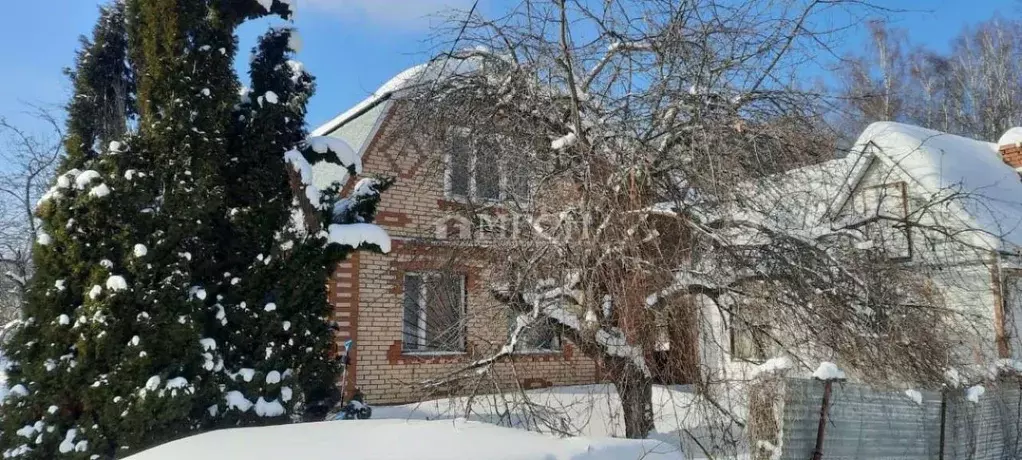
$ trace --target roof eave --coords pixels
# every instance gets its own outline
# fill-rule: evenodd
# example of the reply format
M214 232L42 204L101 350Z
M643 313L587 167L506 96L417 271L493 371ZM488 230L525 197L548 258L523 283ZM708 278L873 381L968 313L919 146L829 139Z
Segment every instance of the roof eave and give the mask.
M358 118L379 105L391 100L394 92L388 92L378 97L355 112L351 113L346 112L318 127L310 133L314 136L325 136L330 134L342 127L351 121Z

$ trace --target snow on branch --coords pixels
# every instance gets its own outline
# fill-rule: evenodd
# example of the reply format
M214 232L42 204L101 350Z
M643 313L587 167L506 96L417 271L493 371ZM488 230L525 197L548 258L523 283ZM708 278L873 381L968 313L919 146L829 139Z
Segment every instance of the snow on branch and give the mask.
M643 40L638 40L636 41L619 41L612 43L608 46L608 53L611 53L621 51L652 51L654 48L651 42Z
M352 224L333 224L328 227L328 244L336 243L345 246L349 246L355 249L365 245L374 245L380 248L383 253L389 253L391 249L391 240L388 234L380 227L374 224L362 223L354 223Z
M578 274L572 274L564 285L534 292L522 297L527 301L532 298L535 310L564 328L572 330L575 336L586 337L586 331L583 327L579 317L576 313L567 309L566 305L584 306L584 297L581 290L577 289L580 280ZM623 358L629 362L645 376L651 376L641 348L628 343L624 334L619 328L595 328L592 339L595 344L599 346L604 355ZM588 311L588 308L579 308L580 311ZM587 321L587 325L594 324Z
M562 150L572 146L578 142L578 136L574 133L571 133L556 139L551 142L551 149L556 150Z
M11 271L6 271L4 274L5 276L18 284L22 286L26 286L27 282L26 278Z
M721 289L721 285L710 278L707 274L688 270L681 270L676 272L672 283L668 286L655 293L651 294L646 298L645 302L648 307L652 307L657 305L664 299L679 293L687 293L692 292L694 287L699 287L706 291L715 291Z
M588 73L579 87L585 92L596 79L610 61L617 55L624 52L653 52L654 48L651 42L643 40L637 40L633 41L616 41L607 46L607 52Z
M306 139L306 142L315 153L326 156L327 160L331 159L326 154L333 153L337 162L345 167L353 169L355 174L360 174L362 171L362 164L361 159L348 143L341 139L327 136L311 136Z
M314 209L319 209L321 205L321 191L313 184L312 167L302 153L296 150L290 150L284 154L285 161L298 173L302 188L303 187L305 196Z
M647 365L641 348L628 343L622 330L615 328L609 329L597 329L595 337L597 342L608 354L629 360L647 377L651 377L651 372Z

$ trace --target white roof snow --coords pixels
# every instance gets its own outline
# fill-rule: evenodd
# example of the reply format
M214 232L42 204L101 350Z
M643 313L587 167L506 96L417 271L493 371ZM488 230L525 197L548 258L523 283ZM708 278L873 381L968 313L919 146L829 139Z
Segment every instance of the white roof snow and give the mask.
M855 150L860 153L871 143L878 148L877 156L888 164L898 168L910 177L926 192L933 194L957 193L962 195L955 200L965 211L966 224L983 233L979 236L995 248L1008 249L1002 242L1012 246L1022 247L1022 183L1017 172L1001 160L997 144L971 139L914 126L890 122L872 123L857 140ZM1011 140L1017 133L1013 128L1004 137Z
M748 201L743 207L769 217L773 226L794 230L801 230L817 226L825 219L830 203L836 199L848 181L854 168L859 164L858 156L850 155L845 157L799 168L770 176L762 180L745 182L742 186L748 188L741 196Z
M1022 142L1022 127L1013 127L1004 133L998 141L996 145L1000 146L1017 145Z
M437 59L405 69L383 84L367 98L323 125L315 129L311 134L315 136L327 135L364 112L370 107L375 105L395 94L419 84L432 82L438 79L459 75L464 75L478 70L481 62L479 58L468 57L463 58Z
M357 154L361 157L378 130L391 105L393 96L399 95L405 90L443 78L471 73L479 69L481 58L470 53L466 58L438 59L406 69L387 81L365 99L326 123L313 130L310 136L329 136L345 140ZM312 165L314 178L313 182L319 189L325 189L335 182L343 184L347 181L348 173L343 167L324 162Z

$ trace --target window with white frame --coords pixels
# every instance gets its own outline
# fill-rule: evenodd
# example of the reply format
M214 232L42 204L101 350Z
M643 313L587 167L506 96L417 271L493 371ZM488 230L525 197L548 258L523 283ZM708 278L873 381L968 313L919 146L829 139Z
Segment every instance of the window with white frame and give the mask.
M475 136L463 131L453 135L445 157L446 165L445 184L446 194L449 198L484 201L524 201L528 199L530 188L529 175L521 165L514 165L513 158L501 152L506 146L497 137Z
M517 349L524 352L561 351L561 342L560 337L555 328L550 324L549 320L539 319L526 326L524 330L518 335ZM509 336L514 332L521 321L528 321L527 314L521 315L514 311L510 311L509 316Z
M891 259L910 259L912 255L911 232L908 221L908 206L905 182L894 182L865 188L859 194L853 201L854 210L865 220L870 222L863 228L871 241Z
M731 356L733 360L753 362L763 362L768 358L775 346L770 334L770 326L753 320L751 312L742 312L743 308L736 306L731 316L730 333L730 342Z
M406 273L404 277L403 322L403 350L415 352L461 352L465 350L465 307L466 303L465 276L459 273L439 272L428 272Z

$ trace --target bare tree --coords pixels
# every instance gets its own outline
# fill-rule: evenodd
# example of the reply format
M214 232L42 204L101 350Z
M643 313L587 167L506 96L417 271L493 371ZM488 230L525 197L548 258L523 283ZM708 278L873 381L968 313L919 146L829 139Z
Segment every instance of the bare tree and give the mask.
M847 176L776 175L815 162L833 149L833 137L823 128L820 95L799 85L794 68L827 41L814 27L816 14L862 2L819 1L747 2L608 1L602 2L524 0L499 21L473 17L457 26L458 41L434 62L430 78L409 95L400 125L438 151L476 145L475 176L488 168L510 172L503 187L526 184L519 193L492 193L506 202L466 199L469 214L497 206L517 218L504 233L482 237L497 266L491 290L504 309L518 318L503 346L471 363L422 384L435 387L486 374L496 363L512 359L528 333L551 327L600 364L621 398L626 437L646 437L654 427L652 395L654 381L683 379L695 384L705 406L725 426L742 426L743 415L720 399L719 387L744 379L715 364L720 354L735 350L733 340L709 332L723 327L747 331L739 345L759 354L791 356L805 362L838 356L863 379L937 381L952 358L952 335L931 334L958 313L944 306L922 271L896 262L892 247L871 246L872 234L924 227L937 238L952 238L927 212L940 207L950 195L915 204L910 215L880 212L886 200L878 196L869 215L819 222L819 188L840 186ZM655 358L667 341L682 367Z
M1009 128L1022 122L1022 109L1018 106L1022 96L1022 79L1019 59L1022 55L1022 34L1019 21L995 19L972 28L966 28L956 40L951 54L948 59L951 64L951 80L948 91L946 103L951 106L951 112L958 115L953 131L965 135L994 141Z
M62 151L63 135L60 122L52 113L37 107L32 107L31 116L47 132L36 134L0 116L0 134L5 138L0 157L6 167L0 173L0 245L0 261L3 277L0 283L0 317L5 323L17 318L26 293L26 281L32 276L32 261L31 250L35 240L36 224L34 213L36 203L46 190L52 177Z
M972 27L965 27L954 40L951 51L945 54L910 45L908 32L888 27L884 21L870 21L871 45L865 54L846 57L837 71L842 83L841 125L854 132L874 121L904 121L964 136L994 141L1006 130L1022 122L1019 104L1022 83L1018 64L1022 55L1022 32L1018 21L996 18Z
M838 72L844 86L843 95L852 113L847 115L854 121L848 124L849 131L859 132L869 123L875 121L894 121L903 118L905 114L908 96L906 86L910 84L910 61L907 51L907 35L903 30L889 28L885 22L880 20L873 20L868 23L870 40L867 53L863 56L849 56L844 59Z

